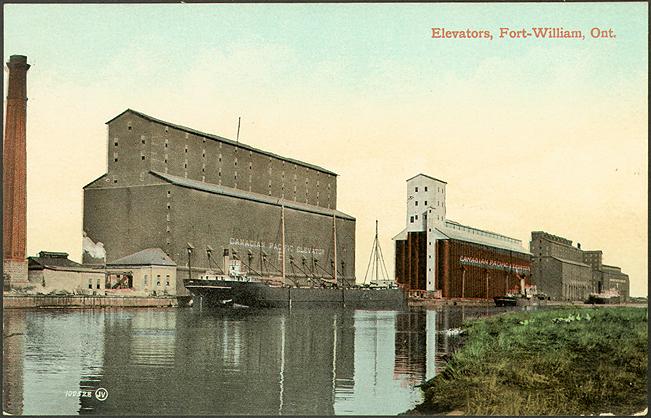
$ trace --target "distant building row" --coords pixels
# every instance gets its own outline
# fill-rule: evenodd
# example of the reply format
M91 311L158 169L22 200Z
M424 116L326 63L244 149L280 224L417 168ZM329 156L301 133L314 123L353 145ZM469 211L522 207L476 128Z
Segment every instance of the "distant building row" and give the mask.
M446 182L422 173L407 180L407 207L406 228L393 238L395 242L395 276L399 284L412 293L432 293L441 298L478 298L489 299L509 293L541 292L556 300L585 300L592 292L599 293L613 289L618 291L625 301L629 296L629 277L618 267L602 264L602 251L584 251L572 246L572 241L540 231L533 232L529 252L524 248L521 241L510 237L457 223L446 218Z
M582 250L579 242L575 248L570 240L541 231L533 231L530 246L530 251L532 255L532 271L535 282L548 295L555 299L566 300L578 300L587 299L590 293L599 293L613 289L617 290L624 300L628 299L630 295L629 277L619 267L603 264L603 252L599 250Z

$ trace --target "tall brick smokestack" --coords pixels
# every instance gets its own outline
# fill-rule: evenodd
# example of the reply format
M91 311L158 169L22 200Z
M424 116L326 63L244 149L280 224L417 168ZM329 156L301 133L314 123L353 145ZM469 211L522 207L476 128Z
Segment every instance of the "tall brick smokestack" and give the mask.
M19 55L12 55L7 63L9 70L4 142L3 143L3 251L4 273L9 276L9 286L16 287L28 284L27 277L26 246L26 106L27 102L26 89L26 81L27 71L30 67L25 56Z

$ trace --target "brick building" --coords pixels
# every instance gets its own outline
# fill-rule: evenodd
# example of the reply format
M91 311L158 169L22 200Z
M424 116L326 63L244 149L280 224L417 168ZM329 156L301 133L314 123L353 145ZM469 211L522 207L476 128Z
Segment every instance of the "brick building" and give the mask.
M435 292L444 298L492 298L510 292L523 292L529 283L530 269L530 255L522 246L522 241L499 234L460 224L446 218L446 182L423 174L407 179L407 205L406 228L394 237L396 252L395 275L399 284L413 293Z
M129 109L108 121L108 172L84 187L84 263L104 264L148 248L161 248L177 265L177 294L185 294L181 281L188 276L188 248L193 246L191 263L192 271L221 270L221 255L224 250L232 251L243 263L251 275L280 275L280 228L281 212L284 206L286 245L286 269L288 278L300 281L316 277L332 278L334 258L333 243L336 228L337 258L337 277L345 282L354 280L355 218L336 210L337 175L330 171L307 163L284 157L224 138L160 120Z
M532 262L532 279L539 289L553 299L562 300L584 300L588 298L589 294L595 292L600 293L605 290L616 289L625 301L629 295L629 279L627 275L621 272L620 268L603 264L603 252L599 250L582 250L579 242L575 247L571 240L541 231L533 231L530 246L530 251L533 255Z

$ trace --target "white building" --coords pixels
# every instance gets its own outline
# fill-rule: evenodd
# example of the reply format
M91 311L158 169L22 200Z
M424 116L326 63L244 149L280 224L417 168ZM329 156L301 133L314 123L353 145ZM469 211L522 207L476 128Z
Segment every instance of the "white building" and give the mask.
M111 292L120 294L124 296L151 296L176 295L176 275L177 265L161 248L149 248L116 260L107 264L107 294Z
M446 210L446 182L424 174L419 174L407 180L407 208L406 229L399 236L404 235L408 232L417 232L436 231L431 225L435 224L440 226L445 224ZM428 291L436 290L435 286L434 275L436 271L436 257L432 256L434 253L433 242L428 233L428 247L427 274L426 282ZM403 238L394 237L394 239L407 239Z

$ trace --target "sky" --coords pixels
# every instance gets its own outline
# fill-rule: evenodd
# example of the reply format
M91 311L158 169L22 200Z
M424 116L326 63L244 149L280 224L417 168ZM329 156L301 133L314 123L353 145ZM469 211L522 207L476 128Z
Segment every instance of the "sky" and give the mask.
M375 219L379 221L380 241L389 273L394 270L392 237L405 228L406 179L421 172L447 181L447 217L458 222L518 238L528 250L532 230L543 230L581 243L582 248L604 250L604 263L619 266L631 277L631 295L647 296L648 168L648 4L618 3L383 4L61 4L4 4L4 63L13 54L28 56L27 177L27 252L32 256L43 250L68 252L72 260L81 261L83 186L107 171L107 121L128 108L203 131L234 139L241 116L240 142L323 167L338 173L338 209L356 217L356 274L363 279L374 238ZM581 30L586 39L499 38L500 28L531 31L534 26ZM432 28L489 30L494 39L432 39ZM591 28L612 29L615 37L591 38Z

